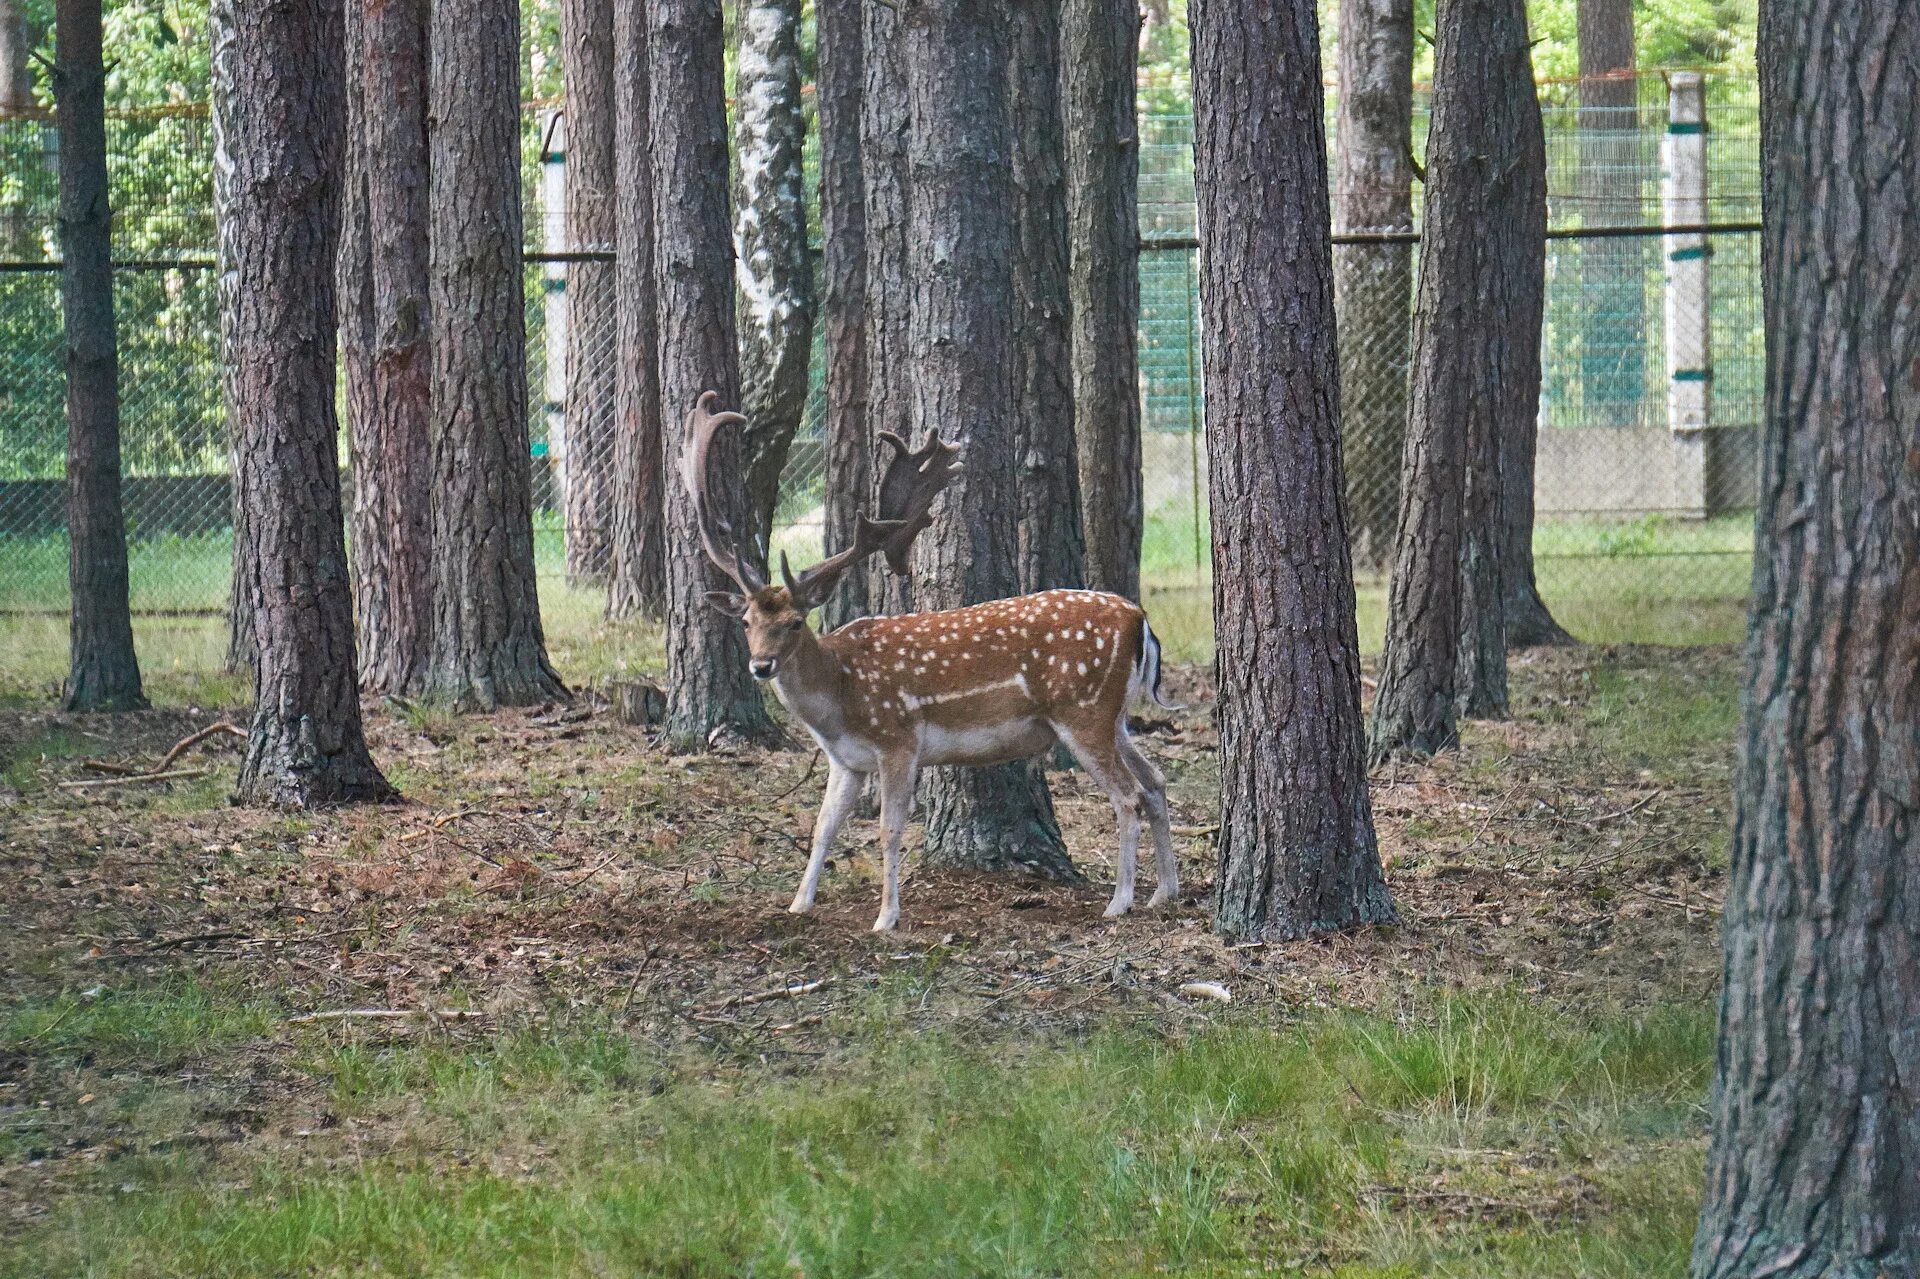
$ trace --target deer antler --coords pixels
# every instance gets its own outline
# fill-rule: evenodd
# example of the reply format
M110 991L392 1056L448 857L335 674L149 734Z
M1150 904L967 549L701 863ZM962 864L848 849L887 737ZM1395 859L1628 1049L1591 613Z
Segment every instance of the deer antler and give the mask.
M781 559L781 573L797 608L808 609L822 602L849 567L876 552L884 552L890 570L903 575L908 570L907 556L914 538L931 522L930 508L936 497L964 470L958 463L960 448L933 435L919 450L911 450L897 434L882 431L879 437L893 452L878 489L878 519L870 519L863 511L856 516L854 543L795 577L783 552Z
M708 455L714 436L726 425L745 425L746 417L735 411L712 412L712 405L719 399L716 391L703 392L685 422L681 477L695 508L697 526L705 553L716 568L730 579L742 594L751 596L768 585L749 556L743 553L736 534L724 518L714 512L709 493Z

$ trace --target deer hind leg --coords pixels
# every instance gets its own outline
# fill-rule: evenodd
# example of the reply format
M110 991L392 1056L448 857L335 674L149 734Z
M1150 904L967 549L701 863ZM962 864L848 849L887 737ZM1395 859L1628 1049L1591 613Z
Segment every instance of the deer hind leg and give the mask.
M1154 764L1122 728L1118 738L1121 756L1143 790L1147 817L1154 838L1157 886L1148 906L1158 907L1178 896L1179 884L1177 861L1172 841L1164 777Z
M910 760L903 764L890 761L883 763L879 776L881 795L881 821L884 843L884 877L882 909L872 928L877 932L889 931L897 925L900 912L900 885L901 849L905 826L911 811L917 773L916 764Z
M789 909L791 913L804 914L812 908L820 876L832 845L844 820L859 799L862 774L831 762L821 810L816 821L810 859L802 881Z
M1147 802L1141 784L1113 742L1101 740L1090 733L1077 732L1068 725L1055 723L1055 732L1066 743L1088 775L1108 793L1116 814L1119 830L1119 855L1115 893L1104 913L1107 918L1118 917L1130 910L1134 900L1141 818Z

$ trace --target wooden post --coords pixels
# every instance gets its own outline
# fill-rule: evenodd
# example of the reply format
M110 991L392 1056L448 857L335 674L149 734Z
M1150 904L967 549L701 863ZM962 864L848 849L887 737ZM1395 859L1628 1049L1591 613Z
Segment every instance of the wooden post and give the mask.
M543 268L544 368L542 399L547 434L545 460L551 484L551 504L555 510L565 510L568 316L566 288L569 264L550 260ZM562 253L570 249L565 161L566 135L564 111L549 115L541 168L542 247L548 254ZM540 488L536 482L536 506Z
M1675 432L1702 430L1711 424L1711 381L1709 247L1704 233L1666 236L1665 321L1668 380L1668 423ZM1663 145L1662 168L1663 217L1667 225L1704 225L1708 219L1703 76L1696 71L1673 72L1669 79L1669 121Z

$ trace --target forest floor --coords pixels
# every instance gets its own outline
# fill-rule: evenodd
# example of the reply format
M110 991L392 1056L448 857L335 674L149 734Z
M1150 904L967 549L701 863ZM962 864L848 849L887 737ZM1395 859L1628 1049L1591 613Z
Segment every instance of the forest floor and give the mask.
M1103 921L1114 842L1111 809L1079 772L1053 775L1061 823L1087 882L1058 885L909 868L900 930L869 933L878 902L873 822L853 822L811 917L786 914L825 774L810 748L674 758L591 703L470 718L369 708L374 753L407 802L298 816L229 807L238 740L220 734L178 759L170 782L120 783L101 763L146 764L235 708L172 709L112 718L0 710L0 1274L14 1275L1228 1275L1276 1270L1349 1275L1679 1274L1689 1242L1704 1150L1738 668L1730 650L1585 649L1516 655L1512 721L1472 725L1458 754L1377 773L1372 796L1400 925L1285 946L1228 946L1208 931L1217 745L1203 676L1169 674L1183 713L1142 723L1142 743L1168 770L1186 892L1172 908Z

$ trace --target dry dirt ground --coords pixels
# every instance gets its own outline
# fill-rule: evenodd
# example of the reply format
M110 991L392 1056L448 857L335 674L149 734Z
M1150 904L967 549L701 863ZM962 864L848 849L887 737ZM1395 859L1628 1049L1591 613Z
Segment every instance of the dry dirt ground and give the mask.
M204 1077L170 1141L221 1148L300 1140L330 1127L327 1098L300 1067L301 1018L341 1013L366 1036L462 1035L587 1008L614 1012L633 1033L682 1056L804 1070L835 1051L835 1015L909 970L920 980L912 1021L975 1035L1042 1038L1119 1020L1177 1029L1204 1019L1335 1005L1378 1009L1413 987L1514 987L1570 1005L1707 999L1717 980L1716 930L1727 824L1728 753L1699 741L1728 741L1732 656L1726 652L1586 651L1524 654L1515 664L1516 718L1470 728L1465 749L1430 764L1381 770L1372 794L1399 925L1291 945L1228 946L1209 932L1216 745L1205 678L1174 671L1169 691L1189 709L1139 724L1142 742L1169 772L1185 892L1174 908L1103 921L1114 836L1110 807L1081 773L1053 775L1061 824L1087 881L1060 885L925 869L911 835L902 927L890 936L867 931L878 904L873 822L852 822L810 917L787 914L825 774L810 748L675 758L592 702L462 719L369 707L371 744L407 801L300 816L228 806L238 741L219 735L184 755L173 768L209 772L159 783L115 783L100 762L148 763L225 712L192 708L110 718L0 712L0 984L13 1007L128 988L206 987L269 1009L274 1024L245 1051L194 1064ZM0 1233L39 1219L85 1171L141 1142L89 1107L88 1064L37 1057L32 1036L0 1042ZM1224 986L1232 1004L1181 990L1194 981Z

